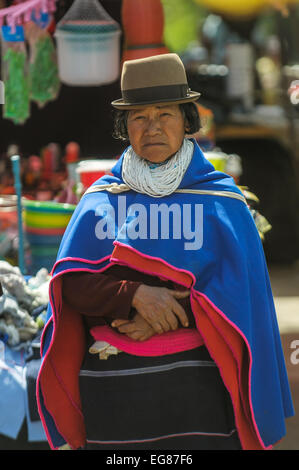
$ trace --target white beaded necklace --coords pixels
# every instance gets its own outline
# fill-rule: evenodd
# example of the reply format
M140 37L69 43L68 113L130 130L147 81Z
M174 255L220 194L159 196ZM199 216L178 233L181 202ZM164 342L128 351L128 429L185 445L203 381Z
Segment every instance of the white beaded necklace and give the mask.
M156 165L138 156L131 146L125 153L122 166L122 177L124 182L132 189L137 192L145 194L154 197L162 197L173 193L178 188L187 169L192 159L194 147L192 142L185 138L181 147L177 153L165 163Z

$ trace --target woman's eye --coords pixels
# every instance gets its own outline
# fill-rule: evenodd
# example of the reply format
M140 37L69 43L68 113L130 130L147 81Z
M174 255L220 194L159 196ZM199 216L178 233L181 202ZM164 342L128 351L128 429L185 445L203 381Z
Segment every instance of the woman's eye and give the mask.
M161 114L161 117L168 116L170 116L170 113L165 112Z
M145 118L144 116L140 115L138 116L137 117L136 115L135 120L141 120Z

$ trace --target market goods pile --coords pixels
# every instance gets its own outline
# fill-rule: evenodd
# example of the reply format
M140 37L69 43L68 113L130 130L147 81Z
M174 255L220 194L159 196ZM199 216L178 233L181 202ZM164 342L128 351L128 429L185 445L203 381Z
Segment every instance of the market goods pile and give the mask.
M26 280L21 273L18 267L14 267L5 261L0 261L0 280L2 288L2 295L0 295L0 339L11 347L22 347L24 343L29 342L36 336L38 332L44 325L45 314L48 302L48 290L50 278L47 270L43 268L38 271L35 277L32 277Z

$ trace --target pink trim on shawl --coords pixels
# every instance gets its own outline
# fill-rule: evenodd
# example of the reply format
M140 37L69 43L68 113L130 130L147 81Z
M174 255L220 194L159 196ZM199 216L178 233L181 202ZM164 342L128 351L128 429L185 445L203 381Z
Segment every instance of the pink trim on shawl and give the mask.
M105 257L101 258L98 260L87 260L82 258L76 257L69 257L63 258L55 262L50 274L53 275L53 273L57 265L63 262L70 261L78 261L83 263L96 264L101 263L107 260L108 259L110 259L110 255L106 255Z
M251 349L247 339L244 335L242 331L229 319L223 313L206 295L200 292L193 289L193 291L202 309L206 311L205 307L200 301L200 297L204 298L211 306L231 327L235 329L242 338L246 345L249 356L249 368L248 372L249 380L248 387L249 385L249 403L251 414L252 419L255 431L261 444L264 449L269 450L274 447L271 445L267 447L264 444L261 437L255 420L251 397L251 381L252 361L253 363ZM240 376L241 370L240 364L231 346L225 338L225 336L219 327L214 324L213 320L209 317L214 326L219 332L224 340L231 351L236 361L238 367L239 377L239 385L241 385L241 380ZM244 398L242 394L242 401Z
M108 326L96 326L91 329L90 332L96 341L105 341L122 351L137 356L156 356L167 355L193 349L203 345L202 337L196 329L185 329L181 328L175 331L167 332L160 335L155 335L147 340L140 342L132 339L115 331Z
M194 285L196 281L195 276L190 272L186 270L174 267L167 262L160 258L144 254L129 246L118 241L116 241L112 244L121 248L125 248L130 250L137 254L137 255L147 259L150 261L155 261L165 266L172 271L175 271L186 275L192 279L192 285ZM123 261L112 254L110 259L112 262L114 261L118 264L126 265L133 269L137 269L133 264L129 264L127 261ZM164 278L167 280L170 280L178 284L177 279L162 276L158 273L153 271L143 270L143 272ZM188 287L188 285L182 283L183 286Z
M210 317L209 318L214 327L219 333L230 350L233 357L237 365L239 382L238 381L241 395L242 402L244 407L244 413L246 409L246 406L244 396L241 385L241 366L240 362L231 345L225 338L225 334L224 333L218 325L216 325L214 320ZM205 307L200 300L201 296L205 298L205 300L211 304L212 306L215 305L211 302L209 300L205 295L198 292L193 289L191 293L191 307L193 301L192 297L193 297L197 300L201 307L205 312L208 316L208 313ZM198 323L197 318L195 319L196 323L196 324L198 328ZM251 355L250 358L250 365L252 361ZM247 418L250 419L250 416L247 415ZM251 370L250 366L248 370ZM219 314L218 310L217 313Z
M40 417L42 423L50 446L53 450L57 449L53 443L47 427L46 421L43 414L40 398L39 386L41 386L41 394L42 392L42 374L46 363L50 364L59 384L62 388L65 394L76 411L77 413L82 414L80 409L65 385L57 371L51 358L51 350L56 336L57 324L57 314L54 307L52 298L50 294L49 298L49 302L52 308L53 314L44 327L41 339L41 345L43 343L47 328L52 319L53 323L53 331L51 341L42 363L37 377L36 388L37 405ZM65 270L53 276L49 284L49 292L51 291L51 287L55 280L56 280L62 275L68 272L82 271L82 268L74 268ZM68 440L61 431L59 425L50 411L51 407L47 406L47 397L43 394L44 405L52 417L57 429L65 440L66 443ZM55 266L62 261L74 261L74 260L86 263L88 261L80 258L74 258L68 257L56 262L52 271L53 272ZM89 272L101 272L106 270L112 263L110 263L96 271L89 268L83 270ZM110 256L106 256L96 261L90 261L90 263L95 264L103 262L110 258ZM62 299L58 298L56 302L60 303Z
M86 269L78 268L72 268L65 270L60 273L59 273L52 278L49 284L49 290L50 292L50 287L53 281L63 274L65 274L69 272L81 272L83 271L95 273L103 272L111 266L115 264L115 263L110 262L112 263L110 263L104 267L99 269L100 270L95 270L87 268ZM41 344L43 344L44 336L46 333L47 327L53 318L53 324L55 328L55 324L54 315L53 315L44 326L41 337ZM51 342L49 348L48 346L48 351L49 351L52 344L54 340L54 328ZM62 260L61 261L75 260L75 258L66 258ZM52 310L53 313L54 311L52 302L50 297L49 303L50 302ZM96 262L97 263L98 263L107 259L107 257L106 257L101 260ZM81 259L77 258L77 260L84 261ZM47 352L45 356L46 359L48 353L48 352ZM85 262L86 264L86 259Z

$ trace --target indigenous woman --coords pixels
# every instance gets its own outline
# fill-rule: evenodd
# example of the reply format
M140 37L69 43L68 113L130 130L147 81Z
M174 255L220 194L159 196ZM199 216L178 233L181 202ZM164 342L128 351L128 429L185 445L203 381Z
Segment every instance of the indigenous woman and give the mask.
M113 169L112 175L102 177L86 191L76 209L63 238L53 271L47 320L42 341L42 363L37 386L39 410L51 448L56 449L66 445L73 449L214 449L270 449L285 433L285 418L293 414L293 410L267 268L259 235L243 195L230 176L218 171L206 160L196 141L185 137L198 131L200 124L195 103L200 94L189 89L183 64L175 53L124 62L121 82L122 98L111 103L117 110L114 133L117 137L129 140L129 145Z

